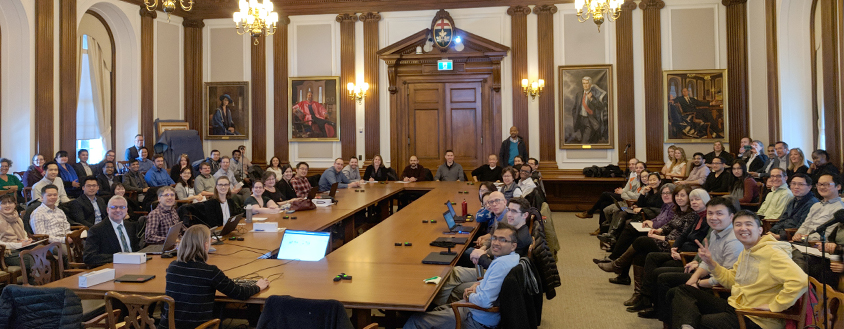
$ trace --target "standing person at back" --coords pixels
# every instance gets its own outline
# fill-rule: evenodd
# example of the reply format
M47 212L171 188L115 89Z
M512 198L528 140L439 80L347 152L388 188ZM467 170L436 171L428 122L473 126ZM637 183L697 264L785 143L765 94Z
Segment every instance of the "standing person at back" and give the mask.
M446 150L444 158L445 158L445 163L441 164L438 168L434 178L435 181L463 181L464 174L463 169L461 165L454 162L454 152L451 150Z
M144 137L140 134L136 134L134 141L134 145L126 149L125 154L125 160L128 161L133 159L137 159L140 155L140 150L144 145Z
M513 125L510 129L510 137L502 142L499 154L499 159L502 163L503 166L514 166L514 157L521 156L523 160L528 157L525 143L523 139L519 134L518 128Z

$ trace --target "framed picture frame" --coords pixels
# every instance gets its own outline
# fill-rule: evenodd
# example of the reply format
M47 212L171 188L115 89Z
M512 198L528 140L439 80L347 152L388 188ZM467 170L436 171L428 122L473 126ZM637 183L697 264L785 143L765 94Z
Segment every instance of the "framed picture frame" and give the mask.
M157 121L157 127L156 132L159 137L163 132L171 130L189 130L189 123L182 121Z
M614 149L614 111L613 74L612 65L571 65L558 67L559 91L560 149Z
M327 77L290 77L288 94L290 102L288 109L290 141L304 142L311 141L339 141L340 117L340 110L339 102L341 89L339 76L329 76Z
M203 99L204 103L203 122L202 133L204 139L233 140L245 140L249 138L251 113L249 95L249 84L246 80L238 82L205 82Z
M727 104L728 97L727 90L727 75L725 69L713 69L709 70L682 70L664 71L664 125L665 143L712 143L716 141L726 142L729 131L729 118Z

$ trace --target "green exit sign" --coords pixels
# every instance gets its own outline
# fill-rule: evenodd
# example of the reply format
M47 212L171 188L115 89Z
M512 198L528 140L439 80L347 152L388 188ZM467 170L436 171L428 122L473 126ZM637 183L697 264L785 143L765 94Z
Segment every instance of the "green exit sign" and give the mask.
M453 70L453 64L452 60L439 60L438 63L438 70L442 71L445 70Z

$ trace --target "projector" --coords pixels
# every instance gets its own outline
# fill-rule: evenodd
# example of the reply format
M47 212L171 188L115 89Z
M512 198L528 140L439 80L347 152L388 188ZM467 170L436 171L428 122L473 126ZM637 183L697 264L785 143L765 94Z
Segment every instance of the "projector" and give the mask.
M327 207L333 204L334 202L335 201L331 198L327 198L323 199L312 199L312 201L316 206L321 207Z

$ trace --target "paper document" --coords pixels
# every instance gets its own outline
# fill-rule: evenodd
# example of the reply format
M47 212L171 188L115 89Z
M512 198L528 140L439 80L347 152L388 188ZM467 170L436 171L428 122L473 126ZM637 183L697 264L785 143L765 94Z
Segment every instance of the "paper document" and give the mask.
M637 231L642 232L648 232L653 228L647 228L643 227L643 223L641 222L631 222L630 225L634 227Z
M796 244L792 243L793 247L794 247L801 252L805 254L808 254L817 257L821 257L821 251L820 251L812 246L807 247L805 244ZM826 252L826 258L828 259L830 258L830 254Z

